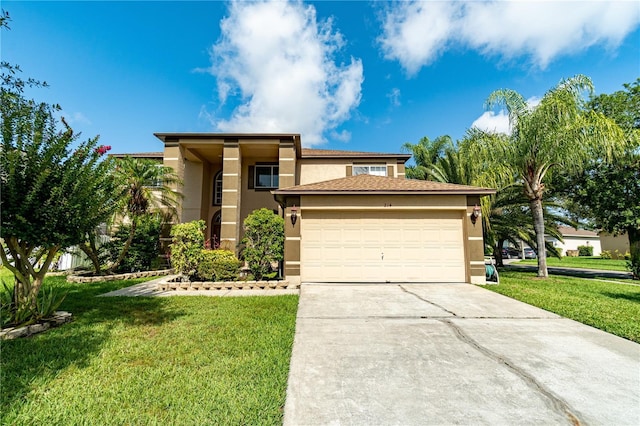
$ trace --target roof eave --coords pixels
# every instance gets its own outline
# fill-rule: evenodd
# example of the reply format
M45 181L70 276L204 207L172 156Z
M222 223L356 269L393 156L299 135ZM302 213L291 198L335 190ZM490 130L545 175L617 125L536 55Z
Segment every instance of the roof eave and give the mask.
M487 189L466 191L464 190L351 190L347 191L325 190L317 190L307 191L303 190L297 191L289 191L285 190L280 190L270 191L274 195L290 195L294 196L309 195L393 195L467 195L486 196L495 194L496 190Z

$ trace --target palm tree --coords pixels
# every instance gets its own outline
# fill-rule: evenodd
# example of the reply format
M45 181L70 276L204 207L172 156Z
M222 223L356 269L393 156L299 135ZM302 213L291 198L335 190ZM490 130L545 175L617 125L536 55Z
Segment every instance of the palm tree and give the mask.
M453 147L451 136L445 135L436 138L432 141L427 137L422 137L417 144L406 143L402 146L402 150L411 153L415 162L415 166L408 166L406 170L407 178L413 179L430 180L431 176L431 168L442 156L446 150Z
M467 185L486 186L499 188L496 194L481 198L483 226L483 231L485 238L485 243L492 248L496 261L497 266L503 266L501 250L504 242L508 241L516 245L523 241L538 251L535 242L535 236L531 223L527 200L522 193L516 186L515 176L511 174L505 174L501 175L491 172L491 167L486 164L474 154L473 149L478 138L487 137L504 137L504 135L486 135L474 129L470 129L465 136L455 147L451 146L446 149L444 154L431 169L432 179L439 182L443 182ZM558 230L558 223L567 224L569 220L562 216L550 213L545 219L545 233L562 241L562 237ZM546 249L555 256L559 256L559 252L551 244L547 244Z
M549 178L551 170L558 167L564 170L580 170L591 158L611 159L625 144L625 138L621 129L611 120L599 113L584 108L585 103L582 93L593 93L593 85L588 77L577 75L560 83L546 93L537 106L531 107L519 93L509 89L495 91L488 97L487 107L504 106L509 114L511 133L508 138L479 138L480 144L476 147L483 156L490 159L494 173L503 173L516 175L530 206L537 247L545 247L545 224L542 200L545 194L545 183ZM538 277L548 277L545 250L538 250Z
M113 270L119 266L125 257L134 237L137 225L142 217L150 213L162 213L168 218L177 216L176 210L181 194L175 191L174 187L180 184L180 180L172 168L159 164L151 160L125 157L117 161L115 172L116 179L119 185L121 203L118 214L130 221L130 231L127 239L118 258L108 269Z

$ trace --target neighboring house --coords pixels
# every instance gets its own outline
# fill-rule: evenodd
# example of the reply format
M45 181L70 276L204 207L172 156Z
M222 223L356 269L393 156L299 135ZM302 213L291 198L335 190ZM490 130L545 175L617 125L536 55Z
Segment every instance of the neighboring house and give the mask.
M629 234L625 233L615 236L611 234L602 231L599 235L600 237L601 247L603 251L609 251L613 256L617 252L620 256L624 256L624 254L630 252L630 245L628 235Z
M164 144L163 162L174 169L183 181L183 195L180 222L203 219L207 224L206 237L219 241L224 246L237 248L243 236L242 223L253 210L264 207L272 209L285 218L285 244L284 277L291 282L485 282L484 251L481 219L477 217L480 197L495 193L492 189L405 179L405 163L411 155L310 149L302 148L299 134L223 134L201 133L155 133Z
M601 247L600 237L596 232L582 229L577 229L570 227L566 227L560 226L558 229L562 235L564 242L561 242L554 238L549 238L548 241L551 241L554 246L562 249L562 254L566 256L567 250L578 250L578 246L593 246L593 256L599 256L602 250Z

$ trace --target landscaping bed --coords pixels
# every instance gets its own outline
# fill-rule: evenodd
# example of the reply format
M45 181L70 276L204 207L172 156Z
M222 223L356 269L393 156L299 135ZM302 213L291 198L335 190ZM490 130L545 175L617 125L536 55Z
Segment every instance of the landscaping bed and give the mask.
M170 275L174 271L171 269L167 269L163 270L144 271L128 273L104 275L91 275L91 273L79 274L74 275L74 274L67 275L67 281L71 283L86 283L110 281L128 280L151 277Z
M222 282L204 281L182 281L179 276L160 281L162 282L158 283L158 290L164 291L209 290L274 290L299 289L299 285L291 284L287 280L279 281L226 281Z

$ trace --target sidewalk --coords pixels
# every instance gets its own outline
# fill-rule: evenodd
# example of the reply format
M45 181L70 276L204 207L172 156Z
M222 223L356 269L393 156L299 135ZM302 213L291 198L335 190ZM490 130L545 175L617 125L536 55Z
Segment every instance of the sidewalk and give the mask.
M599 270L579 268L559 267L549 266L547 271L551 274L558 275L573 276L581 278L595 278L618 279L631 279L633 275L629 272L627 272L604 270ZM528 265L513 263L519 261L514 259L511 263L506 259L504 268L509 269L513 269L531 271L535 272L538 269L536 265Z

